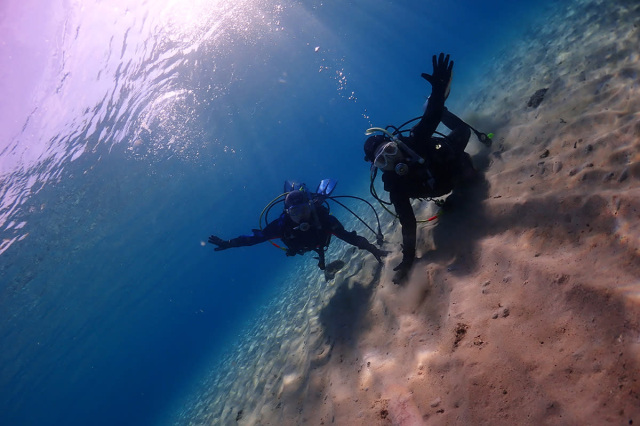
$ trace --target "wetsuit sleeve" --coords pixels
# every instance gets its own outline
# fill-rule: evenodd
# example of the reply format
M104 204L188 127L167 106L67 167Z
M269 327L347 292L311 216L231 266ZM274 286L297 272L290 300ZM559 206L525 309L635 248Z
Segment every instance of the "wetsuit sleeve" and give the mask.
M465 129L469 130L469 126L458 117L454 114L449 111L447 107L443 107L443 112L441 117L441 121L445 126L451 130L460 129Z
M437 128L442 118L444 107L444 94L436 93L436 91L432 91L432 93L428 100L426 109L421 119L416 126L411 129L411 136L420 143L429 140Z
M408 195L402 192L396 191L392 191L390 194L390 200L393 204L397 215L398 215L401 226L403 241L403 263L405 260L412 262L415 256L416 240L416 218Z
M442 122L447 128L451 129L451 133L448 135L448 139L456 153L460 154L465 150L471 135L471 130L469 126L457 116L452 113L445 107L442 116Z
M281 238L283 234L283 228L284 224L281 218L280 218L268 224L263 230L255 229L252 230L252 235L244 235L228 240L229 247L237 247L250 246L264 242L268 240Z
M378 250L376 246L371 243L365 238L358 235L355 231L347 232L343 226L336 218L332 216L328 216L329 228L332 234L338 238L350 244L359 248L359 249L363 249L373 253Z
M422 73L422 77L426 79L431 85L432 89L423 115L420 121L411 131L411 135L416 138L418 143L423 143L428 141L436 130L442 118L445 101L450 87L453 65L453 61L449 61L449 55L444 56L442 52L439 57L433 56L433 71L432 75Z

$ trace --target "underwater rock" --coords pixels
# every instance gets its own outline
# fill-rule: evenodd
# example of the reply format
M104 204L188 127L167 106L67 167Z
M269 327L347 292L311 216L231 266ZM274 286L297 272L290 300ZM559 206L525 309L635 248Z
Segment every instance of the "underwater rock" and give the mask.
M626 180L629 176L629 169L628 167L623 169L618 179L618 182L622 182Z
M505 318L509 316L510 314L510 310L508 307L504 307L493 313L492 319L496 319L500 317Z
M552 169L554 173L557 173L562 170L563 164L561 161L556 161L553 163L553 167Z
M455 334L454 349L458 347L460 342L465 336L469 327L467 324L462 323L458 323L455 330Z
M542 102L546 93L548 90L548 88L544 88L536 91L531 97L528 102L527 106L530 107L537 108Z

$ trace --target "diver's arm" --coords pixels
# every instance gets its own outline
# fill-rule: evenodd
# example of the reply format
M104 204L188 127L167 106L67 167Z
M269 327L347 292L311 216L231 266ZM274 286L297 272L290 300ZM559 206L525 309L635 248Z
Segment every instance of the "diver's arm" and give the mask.
M365 237L358 235L356 231L352 231L350 232L346 231L342 224L333 216L328 216L329 224L329 228L332 234L338 238L360 249L366 250L373 254L380 263L382 261L382 257L386 256L387 252L378 248L373 244L368 241Z
M280 219L270 223L262 230L254 229L252 231L252 235L244 235L228 240L224 240L214 235L209 236L208 242L217 246L214 250L218 251L236 247L251 246L273 239L281 238L282 234L282 220Z
M469 126L457 116L449 111L446 107L443 107L443 111L441 119L442 124L444 124L447 128L451 130L458 129L469 129Z
M435 99L433 95L428 100L426 109L420 121L411 130L411 136L418 141L424 141L429 139L436 130L442 118L444 109L444 95L441 100Z
M254 229L252 235L244 235L228 240L224 240L214 235L211 235L208 240L208 242L217 246L214 250L219 251L231 248L247 246L250 246L261 243L268 240L270 238L266 238L261 230Z
M461 155L467 147L471 134L471 129L469 125L452 113L445 107L442 117L442 123L451 130L447 138L447 141L456 152L457 155ZM490 140L485 135L485 140ZM480 141L481 135L479 135L478 137Z
M437 128L442 118L445 100L447 96L450 85L453 65L453 61L449 61L449 55L445 56L442 52L437 59L435 55L433 57L433 75L423 73L422 77L430 83L432 87L431 95L428 100L426 109L420 121L411 131L411 135L421 142L431 137Z

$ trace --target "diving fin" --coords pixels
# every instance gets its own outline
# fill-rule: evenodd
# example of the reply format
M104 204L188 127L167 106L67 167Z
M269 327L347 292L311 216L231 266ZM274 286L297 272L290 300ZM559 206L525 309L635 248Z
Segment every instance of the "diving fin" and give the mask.
M324 196L328 196L332 193L335 188L336 184L337 186L337 181L333 179L323 179L319 184L316 191L316 194Z

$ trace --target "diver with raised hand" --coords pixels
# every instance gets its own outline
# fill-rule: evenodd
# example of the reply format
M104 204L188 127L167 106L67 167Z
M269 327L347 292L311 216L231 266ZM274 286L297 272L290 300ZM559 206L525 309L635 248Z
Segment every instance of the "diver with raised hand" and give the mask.
M422 77L431 84L432 90L423 115L407 122L397 128L389 125L386 129L378 128L368 129L367 134L382 132L366 139L364 144L365 160L372 163L371 170L372 181L371 186L372 195L383 204L392 204L401 224L403 241L402 246L403 258L401 263L395 268L394 283L400 284L406 280L415 260L416 242L416 219L410 199L419 198L429 199L446 195L460 182L477 176L469 155L465 151L472 129L481 142L487 146L491 144L491 134L487 135L479 132L448 111L444 105L449 93L452 76L453 63L448 55L440 53L439 57L433 56L433 74L422 73ZM390 202L384 202L375 194L374 181L378 169L382 171L382 179L385 191L389 192ZM447 135L439 134L436 130L440 122L452 131ZM409 130L402 130L404 126L419 118L419 123Z
M269 240L280 239L287 248L283 248L272 242L275 246L283 249L287 256L293 256L311 251L315 251L318 255L318 266L321 270L325 270L325 250L329 245L332 235L352 245L370 252L380 264L388 252L378 248L364 237L359 235L354 231L348 232L336 217L331 214L325 202L329 198L348 209L348 208L334 198L340 197L330 197L336 182L326 178L320 184L316 193L310 193L304 184L285 182L285 193L275 199L263 210L263 214L278 202L284 201L284 209L278 218L271 222L265 217L266 226L262 229L262 214L260 220L261 229L252 229L252 235L241 236L228 240L224 240L214 235L209 236L208 242L216 246L215 251L219 251L231 248L255 245ZM382 235L378 226L378 243L382 245ZM353 198L359 197L341 196Z

